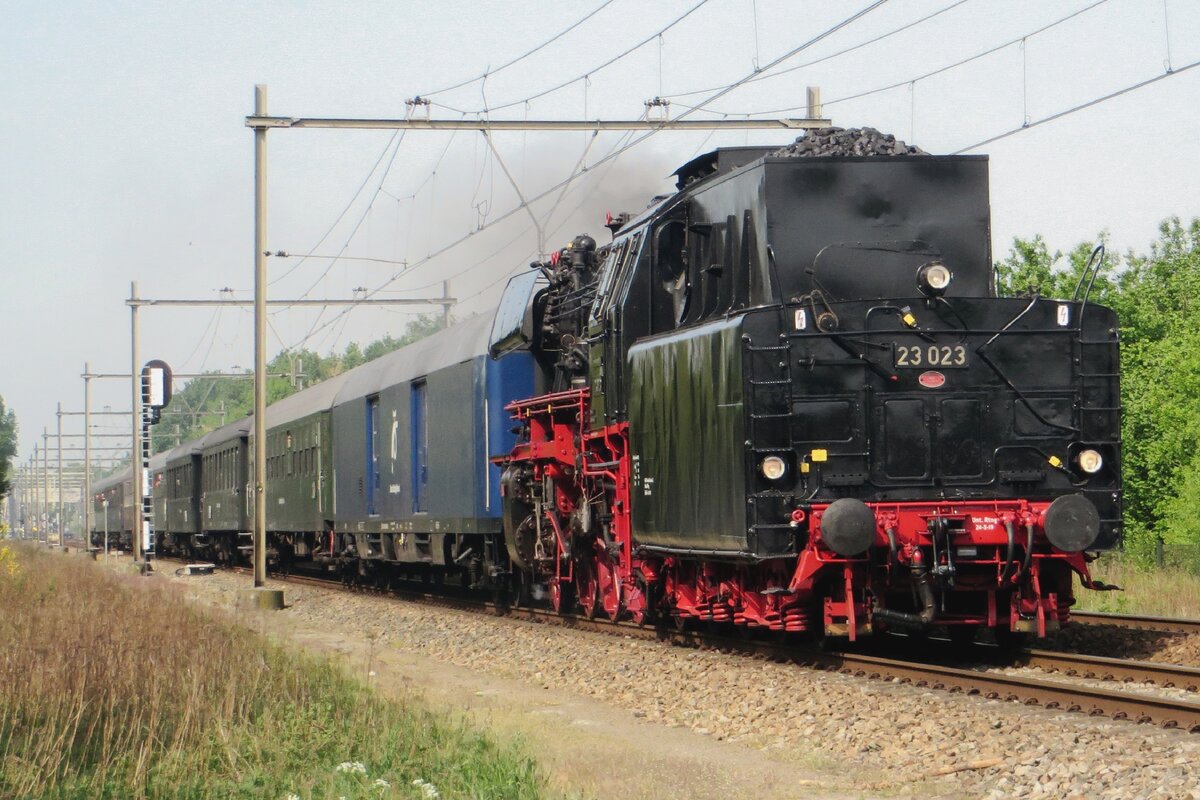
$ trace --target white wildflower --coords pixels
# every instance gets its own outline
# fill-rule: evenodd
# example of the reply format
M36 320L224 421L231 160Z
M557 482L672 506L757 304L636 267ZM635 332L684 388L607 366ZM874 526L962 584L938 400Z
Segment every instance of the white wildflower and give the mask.
M284 800L301 800L300 795L294 793L290 793L285 796Z
M353 761L346 761L338 765L335 769L336 772L354 774L367 775L366 765L361 762Z
M419 778L413 781L412 785L417 787L421 790L422 796L428 800L437 800L441 797L439 792L435 785Z
M375 787L382 788L389 788L390 784L387 780L380 778L376 778L373 784Z

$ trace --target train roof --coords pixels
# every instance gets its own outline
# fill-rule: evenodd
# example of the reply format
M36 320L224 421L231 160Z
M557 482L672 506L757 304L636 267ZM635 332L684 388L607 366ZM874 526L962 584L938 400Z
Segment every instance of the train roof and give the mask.
M248 416L227 424L212 431L203 439L202 449L206 450L211 448L220 446L233 439L240 438L248 438L253 426L253 418Z
M105 491L115 485L119 484L126 479L131 471L127 468L119 472L105 477L92 482L92 489L93 493L99 493Z
M133 471L128 466L120 471L111 475L92 481L91 487L93 494L101 492L117 484L130 479ZM170 455L180 448L158 453L152 456L149 463L151 473L162 469L166 464Z
M483 313L457 324L273 403L266 410L266 424L269 429L330 409L335 404L375 393L386 386L402 382L486 353L494 314ZM250 416L234 421L151 459L151 471L239 437L248 437L252 432L254 418ZM130 471L126 469L95 484L95 490L99 491L127 479Z
M266 428L270 429L319 412L329 410L338 391L353 370L332 377L271 404L266 411Z
M410 380L487 353L494 313L483 313L471 318L347 372L334 400L334 406L376 393L386 387Z
M182 443L165 453L165 463L172 465L182 460L189 459L193 456L198 455L211 437L213 432L210 432L196 439ZM153 469L153 458L150 465Z

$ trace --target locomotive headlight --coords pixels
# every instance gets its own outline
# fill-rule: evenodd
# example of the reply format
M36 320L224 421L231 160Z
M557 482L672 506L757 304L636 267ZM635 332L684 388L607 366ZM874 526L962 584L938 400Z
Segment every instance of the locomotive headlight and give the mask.
M939 262L930 262L920 267L917 274L918 287L921 293L929 297L936 297L942 295L951 283L952 274L948 267Z
M1102 454L1098 451L1094 449L1086 449L1079 452L1076 457L1076 462L1079 468L1084 472L1088 474L1094 474L1100 471L1105 463Z
M787 465L783 458L776 456L767 456L760 462L760 470L764 477L773 481L781 479L787 473Z

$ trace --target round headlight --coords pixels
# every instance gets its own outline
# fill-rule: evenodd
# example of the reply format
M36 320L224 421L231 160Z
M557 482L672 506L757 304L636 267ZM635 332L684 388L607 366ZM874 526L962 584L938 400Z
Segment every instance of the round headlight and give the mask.
M952 274L948 267L939 262L932 262L921 267L918 272L918 287L923 294L930 295L940 295L947 289L952 279Z
M760 467L761 473L769 480L777 480L783 477L787 470L786 462L778 456L768 456L762 460Z
M1102 454L1098 451L1094 449L1086 449L1079 452L1076 458L1076 462L1082 471L1089 474L1094 474L1100 471L1103 467L1104 461Z

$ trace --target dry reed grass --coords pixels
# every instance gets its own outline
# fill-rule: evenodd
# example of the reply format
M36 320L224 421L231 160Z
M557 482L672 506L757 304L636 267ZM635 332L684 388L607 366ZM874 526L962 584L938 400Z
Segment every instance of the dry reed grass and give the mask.
M1077 608L1081 610L1171 617L1200 618L1200 576L1179 567L1146 567L1121 554L1103 556L1089 568L1094 578L1120 586L1124 591L1096 592L1076 587Z
M290 653L228 619L202 612L147 579L96 569L92 563L28 548L0 558L0 796L81 798L372 797L428 797L432 785L445 797L527 798L541 794L541 782L533 763L510 746L501 746L411 702L382 701L329 661ZM364 763L364 770L336 770L346 760Z

